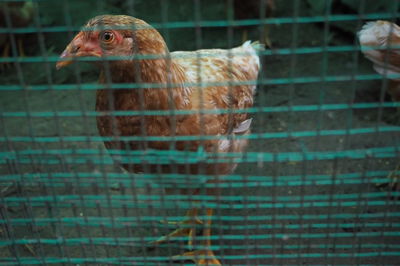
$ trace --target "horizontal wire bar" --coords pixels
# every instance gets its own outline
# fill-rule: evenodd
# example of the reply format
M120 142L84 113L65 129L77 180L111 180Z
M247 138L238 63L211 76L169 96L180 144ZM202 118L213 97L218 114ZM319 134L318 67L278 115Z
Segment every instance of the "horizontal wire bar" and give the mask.
M212 240L244 240L242 239L253 240L280 239L300 239L339 238L358 237L362 238L375 237L396 237L400 236L400 232L390 232L387 231L383 232L347 232L307 233L287 233L265 234L249 234L245 235L239 234L238 235L232 234L218 235L208 236ZM31 244L52 245L60 244L67 245L94 244L92 245L118 245L116 244L126 245L130 243L143 243L143 241L153 241L158 239L158 237L153 237L149 236L147 237L117 237L113 238L109 237L73 238L69 238L59 237L55 239L44 238L36 239L27 239L29 238L10 240L5 240L0 242L0 246L19 245ZM197 236L196 239L201 240L207 239L207 237L201 236ZM176 237L177 240L184 240L188 237Z
M70 217L66 218L62 217L54 218L36 218L21 218L4 220L0 220L0 224L6 224L16 226L24 226L32 224L36 226L47 226L55 224L59 224L63 226L76 226L97 227L104 226L110 228L122 228L135 226L155 228L163 228L168 227L175 228L176 224L150 223L145 223L141 218L135 217L116 217L112 218L104 217ZM354 228L358 227L367 228L381 227L390 228L400 228L400 223L391 222L386 220L384 223L380 222L363 222L361 221L357 223L319 223L285 224L233 224L225 225L219 217L213 220L213 224L209 226L216 229L237 230L272 229L285 229L289 230L306 229L310 228L315 229L338 228ZM199 219L205 219L205 216L198 216ZM179 217L178 221L183 219L186 217ZM202 228L202 225L195 225L199 228ZM193 227L193 225L186 225L186 227ZM168 221L175 221L171 219L168 219ZM246 218L246 223L250 222ZM180 226L184 228L185 224Z
M115 208L131 207L147 209L150 207L154 208L171 209L175 209L180 208L184 209L193 208L203 208L234 209L252 208L263 209L294 208L311 208L334 207L356 207L360 205L360 201L345 200L347 201L324 201L298 202L248 203L235 203L213 202L206 201L198 202L177 202L173 201L149 202L136 202L133 196L129 199L121 200L114 199L115 195L113 195L111 199L109 197L93 196L83 195L85 196L75 196L31 197L7 197L2 201L9 207L17 207L26 204L33 207L39 207L52 206L60 208L65 208L72 207L72 205L94 208L99 204ZM371 200L367 198L364 202L363 206L388 206L388 200ZM387 192L387 198L394 196L398 196L400 192ZM400 206L400 201L393 201L389 203L392 206Z
M261 56L282 55L298 55L307 54L330 53L355 52L374 50L383 51L392 50L400 48L396 45L386 46L365 46L361 47L357 45L336 45L338 46L316 47L281 48L267 49L257 52L257 54ZM91 57L79 57L73 58L74 61L79 62L104 62L108 61L131 60L135 59L139 60L144 59L156 59L165 58L169 59L171 57L166 57L165 54L133 54L135 55L123 56ZM46 56L38 56L16 57L4 57L0 58L0 63L55 63L59 61L66 61L71 59L60 59L59 56L50 55ZM217 53L216 54L204 53L199 52L195 54L190 53L177 55L172 52L173 59L182 58L196 59L201 58L217 58L221 57L221 54ZM231 59L242 56L248 56L248 53L240 52L233 52L226 55ZM395 77L399 76L396 74L391 74Z
M58 142L62 140L64 142L83 142L121 141L121 142L128 141L185 141L208 140L217 140L226 139L228 136L212 135L207 136L195 135L180 135L178 136L77 136L43 137L36 136L28 137L20 136L0 137L0 142ZM252 133L245 135L241 135L235 136L235 139L270 139L293 138L335 136L341 136L356 135L378 133L387 133L398 132L400 131L400 127L396 126L376 126L378 127L346 129L324 130L303 131L285 132L257 133ZM77 153L74 150L72 154Z
M177 188L185 189L192 188L194 189L199 188L199 183L203 183L200 187L207 188L220 188L218 189L226 188L233 189L273 187L290 187L313 186L345 185L376 184L388 184L393 182L393 179L386 177L384 178L372 178L367 180L359 179L333 180L300 181L271 181L241 182L230 183L221 181L218 185L212 184L205 184L206 180L170 181L161 179L147 180L142 179L138 180L113 180L118 183L107 184L98 180L93 180L89 181L83 180L75 181L77 180L65 180L56 182L51 179L36 180L39 182L45 182L47 187L58 188L62 188L69 187L71 184L77 187L87 188L91 187L95 184L100 188L105 188L118 189L117 185L123 185L129 187L134 186L137 188L148 188L150 182L153 189L162 189L166 188L179 189ZM31 187L33 183L23 183L19 186L27 186Z
M87 111L38 111L24 112L20 111L14 112L1 112L0 115L5 118L37 118L84 117L123 116L167 116L188 115L196 115L200 113L205 114L227 114L256 113L267 113L290 112L302 112L325 111L339 111L351 109L370 109L377 108L400 107L400 103L385 102L381 103L359 103L351 105L349 104L335 104L313 105L301 105L289 107L284 106L270 107L258 107L238 109L232 109L188 110L173 110L174 114L171 115L171 110L154 110L138 111L134 110L130 111L111 111L107 112ZM392 130L400 128L397 126L383 126L381 125L373 128L382 129L380 128ZM357 129L348 129L349 132L356 130L366 130L370 132L371 128L364 129L361 128ZM319 132L330 132L330 130L320 130ZM317 132L316 129L312 131L304 131L307 132ZM125 137L123 136L119 136L118 138ZM290 134L295 134L295 132Z
M224 27L247 26L258 26L264 24L268 25L271 24L288 24L299 23L303 24L308 23L319 23L347 21L371 20L378 19L380 20L385 19L397 19L400 15L397 11L392 13L376 13L348 15L309 16L295 17L283 17L275 18L257 19L235 20L212 20L208 21L204 20L198 21L179 21L159 23L151 23L151 26L156 29L168 29L187 28L210 27ZM43 33L50 33L78 31L82 30L82 27L64 26L52 26L48 27L44 26L39 29ZM0 27L0 33L13 33L17 34L30 33L37 33L37 27L30 27L8 28ZM149 28L148 26L141 25L133 28L139 30ZM119 29L133 29L132 26L118 26ZM117 28L115 25L113 29Z
M232 183L224 182L220 182L219 185L207 184L201 186L205 188L219 188L221 189L226 188L233 189L273 187L285 187L318 186L341 185L356 185L373 183L374 184L388 184L393 182L393 179L388 177L384 178L374 178L366 180L357 179L341 180L328 180L306 181L288 181L284 182L280 181L274 181L270 182L266 181L248 182L238 182ZM118 183L106 184L97 180L85 181L87 180L72 181L70 180L58 181L62 183L57 183L49 179L42 179L37 181L39 182L46 183L46 187L59 188L63 188L68 187L72 184L77 187L87 188L91 187L95 184L100 188L105 188L118 189L117 185L123 185L128 187L133 186L140 188L147 188L150 182L153 189L172 188L180 188L184 189L193 188L197 188L202 181L189 181L185 182L158 180L126 180L122 181L114 180ZM19 186L27 186L31 187L33 183L24 183ZM152 183L159 182L156 184Z
M179 115L196 115L200 113L203 114L226 114L255 113L265 113L288 112L299 112L322 111L329 111L355 109L366 109L379 108L400 107L400 103L390 102L375 102L375 103L335 104L309 105L282 106L264 107L257 107L238 109L215 109L193 110L174 110L174 116ZM27 112L23 111L11 112L0 112L0 116L7 118L24 118L28 117L32 118L65 117L83 117L120 116L155 116L153 115L162 116L171 116L171 110L148 110L144 111L131 110L127 111L109 111L105 112L91 111L33 111Z
M156 256L134 257L125 257L121 256L119 257L110 257L106 258L96 257L91 258L89 257L81 258L67 257L69 258L46 257L42 258L30 257L6 258L0 258L0 266L1 265L21 265L21 263L29 265L43 265L43 263L49 264L72 263L78 264L85 263L116 263L119 265L132 265L132 263L144 263L148 266L159 265L160 261L169 262L172 258L169 256ZM370 251L372 252L342 253L337 252L333 253L322 252L324 253L301 253L281 254L277 253L269 254L250 254L246 253L245 255L230 255L224 254L224 259L234 261L242 259L246 260L265 259L287 259L310 258L357 258L361 257L365 258L370 257L396 257L400 256L400 252L394 251ZM152 260L158 263L151 264ZM5 261L5 264L2 263L1 261ZM237 264L229 264L233 266ZM264 265L259 264L257 265L262 266ZM314 264L309 265L313 266Z
M334 150L324 151L282 152L283 153L260 152L247 152L244 157L243 153L228 152L223 154L207 152L199 148L198 152L174 150L154 150L150 149L144 150L108 150L108 154L114 155L114 159L105 153L101 154L96 150L89 150L86 157L81 154L66 156L60 156L56 154L36 154L33 156L21 154L21 155L14 151L6 152L0 154L0 164L7 164L11 161L21 164L28 164L37 163L45 165L54 165L63 162L69 164L82 164L86 165L89 163L96 165L114 165L116 160L122 164L131 164L135 163L150 164L153 162L158 165L183 164L196 164L203 163L207 164L224 163L250 163L300 161L330 160L338 158L356 159L375 158L398 158L399 147L393 146L381 147L362 149L338 151Z
M280 202L302 201L301 202L311 201L315 202L325 200L341 200L358 199L358 200L379 198L400 196L400 192L383 192L358 193L325 195L321 194L314 195L290 196L279 196L275 197L269 196L227 196L221 195L217 196L207 195L148 195L144 194L132 195L112 195L112 201L133 201L137 200L142 201L150 201L154 202L159 201L189 200L198 201L204 201L200 203L211 201L222 201L226 202L233 201L231 202L242 201L251 202L255 201L258 203L271 201ZM28 197L8 197L4 199L4 203L32 201L31 202L53 201L55 202L83 200L84 201L104 201L108 200L108 195L102 195L99 194L95 195L72 195Z
M67 179L75 178L81 181L92 179L95 181L101 178L107 177L110 182L114 182L135 179L135 180L142 179L147 179L160 178L160 174L165 179L183 180L192 179L205 179L214 178L214 175L198 174L194 175L190 174L168 173L157 174L145 173L109 172L105 173L97 172L66 172L44 173L27 173L15 174L2 174L1 179L2 183L9 181L23 182L39 182L41 178L52 179L53 182L63 182ZM281 175L278 177L265 175L261 176L245 175L231 174L229 175L225 175L221 181L244 181L248 182L271 181L277 182L300 181L311 181L332 180L332 175L321 174L317 175L308 174L300 175ZM386 177L391 173L396 174L400 174L399 171L375 170L373 171L369 171L345 173L335 174L335 179L369 179L373 177Z
M246 222L262 222L274 220L275 221L302 220L306 221L309 220L319 220L326 221L328 218L331 219L381 219L385 218L387 219L394 218L396 222L400 216L400 212L385 212L377 213L345 213L313 214L296 214L284 215L280 214L264 215L260 215L254 214L246 218ZM98 217L87 216L83 217L75 217L73 218L69 217L47 218L27 218L30 222L44 219L49 222L55 219L58 222L66 222L64 223L73 222L69 219L77 220L81 219L84 221L98 220L104 222L107 220L111 220L115 223L122 222L120 223L128 222L132 220L137 221L139 217L128 218L130 217ZM219 215L218 218L214 218L214 222L243 222L243 216L227 215ZM144 216L139 218L141 222L153 222L160 223L160 216ZM176 222L182 220L182 216L168 216L168 221ZM17 219L10 219L10 221L17 220ZM1 220L3 224L5 220Z
M294 83L299 84L327 82L363 81L382 80L382 76L378 74L360 74L356 75L346 75L297 77L280 78L260 79L256 81L241 81L229 80L225 82L199 82L173 83L117 83L109 84L91 83L69 84L59 84L27 85L0 85L0 91L16 91L20 90L39 91L43 90L47 91L52 90L88 90L111 89L115 90L120 89L141 89L146 88L157 89L164 89L169 87L186 85L188 87L232 86L238 85L285 85ZM394 79L399 78L400 75L396 74L389 74L385 77Z
M110 188L114 189L121 185L129 187L144 188L148 187L150 181L154 189L159 188L180 188L197 187L199 183L204 183L215 176L197 175L158 174L154 175L150 174L129 175L123 176L113 173L102 174L97 172L91 173L77 173L65 175L59 173L45 174L3 175L1 177L4 185L8 182L22 182L18 185L31 187L45 182L47 187L66 187L72 184L77 187L91 187L94 183L101 188ZM263 176L259 177L251 176L225 176L218 184L218 188L240 189L244 188L261 187L276 187L311 186L334 185L367 184L373 183L378 184L390 183L394 181L388 175L390 174L395 175L400 173L395 171L374 171L372 172L360 173L337 175L334 180L331 175L319 176L280 176L278 180L274 177ZM217 185L211 184L204 184L203 187L214 187ZM107 178L108 182L98 182L105 178Z
M228 245L211 245L210 249L214 250L227 249L233 249L237 250L257 248L257 250L265 249L264 250L274 249L278 247L287 250L292 250L304 248L317 249L322 249L332 247L339 249L348 249L356 247L360 249L373 249L381 248L390 249L394 249L393 251L400 248L400 245L392 244L361 244L363 243L353 245L349 244L339 244L335 245L329 244L315 244L310 247L309 245L284 245L283 247L279 244L275 246L274 245L256 244L252 244L246 243L243 245L234 245L236 244ZM112 246L122 246L139 247L143 247L143 242L136 242L120 243L117 241L110 243L98 243L100 242L91 243L91 245ZM181 247L181 245L169 243L170 248L177 248ZM71 243L72 246L77 245L76 243ZM172 237L171 240L175 240Z

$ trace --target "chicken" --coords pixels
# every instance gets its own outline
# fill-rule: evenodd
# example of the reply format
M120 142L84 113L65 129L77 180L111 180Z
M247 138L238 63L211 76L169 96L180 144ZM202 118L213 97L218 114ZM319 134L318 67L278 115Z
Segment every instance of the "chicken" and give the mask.
M386 21L377 21L375 22L370 22L366 23L358 34L360 43L362 47L362 51L366 57L374 63L374 69L380 74L384 76L389 75L400 75L400 27L393 23ZM394 102L400 102L400 76L396 77L388 77L388 92ZM399 177L396 173L400 166L400 165L387 177L392 180L388 183L377 184L378 187L389 187L389 189L396 191L400 191L400 184ZM400 107L397 108L399 115L400 113Z
M366 57L374 63L374 69L380 74L384 76L389 75L400 75L400 27L393 23L386 21L367 22L358 34L359 40L361 45L362 51ZM393 101L400 102L400 77L389 77L388 92L391 96Z
M28 25L32 22L34 12L35 4L31 1L24 1L20 2L10 1L5 1L0 4L0 28L6 28L8 27L13 28L20 27L24 27ZM7 58L10 54L10 42L8 34L0 34L0 45L3 49L2 56ZM19 56L24 56L24 53L21 36L18 36L17 41L18 50Z
M96 63L101 69L99 82L103 84L114 83L140 83L146 86L142 89L134 89L127 86L123 89L101 89L97 91L96 110L107 114L97 117L98 130L102 136L115 137L112 141L105 141L106 149L125 150L154 150L203 151L222 155L228 152L242 153L247 145L247 138L235 138L235 136L249 134L251 121L247 113L233 111L253 106L253 100L260 63L257 51L262 49L262 45L248 41L239 47L230 50L214 49L189 52L169 52L166 44L159 32L140 19L122 15L103 15L91 19L64 50L56 66L60 68L72 63L76 57L94 57L100 59ZM179 223L180 227L169 235L161 238L154 243L159 244L175 236L189 236L188 244L192 246L196 226L201 223L204 227L202 248L184 253L183 256L174 256L175 259L191 258L197 265L221 265L211 249L210 228L213 210L207 207L204 222L197 219L198 209L194 208L187 212L187 219ZM181 164L172 166L152 164L140 165L122 165L127 171L157 173L206 174L211 177L205 182L211 184L218 183L220 178L233 172L237 164L233 163ZM132 141L127 143L118 140L118 136L202 136L216 137L202 140L180 141ZM114 110L122 111L143 110L182 110L193 111L189 114L169 115L121 116L112 117L109 113ZM200 110L218 110L221 109L232 109L232 113L226 112L222 113L210 112L201 115ZM179 190L181 194L199 193L199 188L194 190L188 189ZM206 193L212 195L218 194L218 189L207 188Z

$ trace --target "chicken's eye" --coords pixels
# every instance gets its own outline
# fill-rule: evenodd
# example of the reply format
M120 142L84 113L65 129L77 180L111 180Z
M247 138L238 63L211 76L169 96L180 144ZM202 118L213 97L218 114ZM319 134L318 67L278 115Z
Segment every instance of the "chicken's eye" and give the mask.
M104 31L101 35L101 41L103 41L105 43L109 43L113 41L114 39L114 34L112 32L106 31L105 33Z

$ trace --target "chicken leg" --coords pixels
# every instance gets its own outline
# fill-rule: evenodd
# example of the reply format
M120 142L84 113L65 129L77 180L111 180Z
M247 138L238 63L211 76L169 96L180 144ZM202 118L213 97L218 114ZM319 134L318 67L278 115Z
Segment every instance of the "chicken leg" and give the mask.
M181 255L173 256L172 259L175 260L190 260L194 261L196 265L221 265L220 261L216 258L212 250L211 242L210 238L211 234L211 225L212 221L213 209L207 207L206 212L206 219L204 223L204 227L203 234L204 237L203 244L199 250L197 250L186 252Z
M23 44L23 40L20 38L17 39L18 56L21 57L25 57L25 54ZM3 51L1 56L4 58L10 57L11 56L10 52L11 48L11 46L10 42L7 41L4 46ZM0 65L2 67L0 67L1 69L5 69L9 67L10 63L6 62Z
M187 236L188 238L188 248L192 250L193 242L194 238L196 234L196 226L202 224L202 222L197 216L198 212L198 208L193 208L186 212L186 217L187 218L182 221L178 222L167 222L165 223L178 225L180 228L177 229L171 233L165 236L160 237L158 240L152 242L151 244L156 245L172 240L176 237L183 237Z

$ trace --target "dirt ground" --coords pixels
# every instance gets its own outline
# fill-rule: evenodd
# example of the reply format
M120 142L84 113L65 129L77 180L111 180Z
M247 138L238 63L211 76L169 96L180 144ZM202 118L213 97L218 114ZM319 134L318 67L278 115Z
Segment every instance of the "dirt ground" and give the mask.
M357 47L355 36L314 23L294 24L277 23L268 26L268 38L272 45L262 58L263 66L255 104L261 110L253 115L253 133L259 134L250 144L244 157L250 162L241 163L232 177L224 180L220 200L211 203L218 204L213 225L213 244L220 247L215 253L225 265L397 265L400 253L399 195L387 186L388 176L399 163L400 136L398 115L395 108L385 108L372 104L391 101L383 91L387 83L379 78L365 78L375 74L370 64L356 49L348 51L330 51L324 48L319 52L290 54L292 48ZM36 261L38 265L111 265L115 264L154 265L175 265L181 262L164 259L185 251L185 241L172 242L153 248L146 247L146 243L172 230L175 226L159 222L163 218L173 220L184 214L189 203L171 197L139 175L127 174L115 164L99 139L94 116L65 115L67 111L94 111L95 91L82 88L80 84L96 83L97 70L83 63L59 72L55 72L54 63L33 63L25 62L1 70L0 111L0 193L0 265L17 265ZM252 40L258 40L263 27L235 27L232 32L225 27L204 27L199 31L189 28L162 31L172 50L192 50L200 43L202 48L221 47L240 44L245 33ZM59 35L48 33L44 41L51 49L50 56L60 53L68 38L57 39ZM282 1L273 15L277 18L294 16L292 1ZM346 104L353 105L371 103L371 108L338 108ZM149 22L156 21L153 15L143 13L140 17ZM71 90L59 89L59 84L77 84ZM300 111L297 106L330 106ZM40 56L31 45L27 50L34 57ZM302 2L299 14L307 14L307 6ZM94 152L93 156L81 152L86 149ZM204 4L204 12L214 7ZM308 136L297 132L317 132ZM103 258L121 259L114 263ZM40 137L48 137L48 141L40 141ZM24 90L15 90L13 86L19 86ZM92 258L85 262L78 258Z

